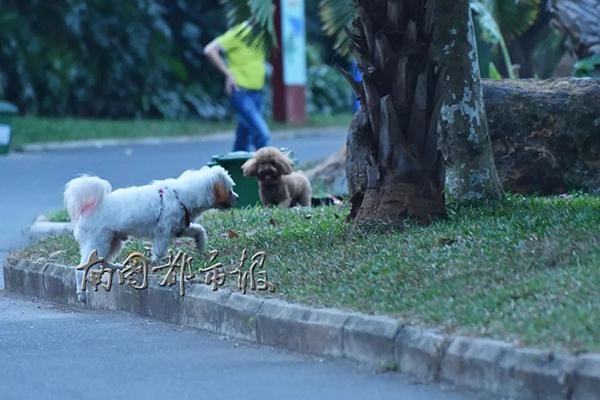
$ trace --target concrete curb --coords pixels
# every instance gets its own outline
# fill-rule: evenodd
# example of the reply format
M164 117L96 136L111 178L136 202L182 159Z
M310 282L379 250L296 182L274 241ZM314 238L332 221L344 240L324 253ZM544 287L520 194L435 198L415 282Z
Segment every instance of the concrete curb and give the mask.
M289 303L276 299L244 295L224 289L214 292L206 285L192 284L187 287L185 297L180 297L176 286L167 288L159 287L157 277L151 277L148 290L136 291L130 287L113 284L111 291L106 293L101 287L97 292L90 291L84 308L91 309L129 311L164 321L202 329L215 333L303 353L352 359L382 370L397 370L408 374L421 381L439 381L470 389L515 399L564 399L575 400L600 399L600 354L570 355L530 348L520 348L511 344L494 340L446 335L438 331L403 325L395 319L330 309L320 309ZM21 260L9 255L4 266L5 289L16 293L44 298L60 303L80 306L75 295L74 269L67 266Z
M52 222L48 221L46 217L40 214L29 228L27 232L28 238L30 242L36 241L48 236L55 235L61 235L72 232L72 228L69 222Z
M27 144L22 147L22 151L29 152L56 150L61 150L85 148L100 148L112 146L153 145L189 143L201 143L232 138L232 131L221 131L209 134L205 134L193 136L151 137L144 137L128 139L100 139L78 140L59 142L48 142ZM279 138L302 136L345 134L347 133L347 127L343 126L330 126L326 127L293 128L282 130L273 131L272 135Z

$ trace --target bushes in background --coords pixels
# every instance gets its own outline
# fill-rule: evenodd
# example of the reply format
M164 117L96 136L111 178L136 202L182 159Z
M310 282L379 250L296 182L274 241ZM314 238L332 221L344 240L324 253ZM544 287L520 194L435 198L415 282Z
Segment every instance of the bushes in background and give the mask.
M195 2L188 0L134 0L121 2L98 0L0 0L0 97L15 103L22 113L38 115L123 118L140 117L162 117L171 119L193 117L219 119L228 115L227 101L223 93L223 82L217 70L211 66L202 53L203 46L226 28L225 13L218 0ZM311 112L329 112L341 108L339 97L328 90L331 80L337 88L340 78L335 71L325 66L313 66L313 74L309 74L309 98L312 105L308 107ZM326 39L309 25L309 35L315 35L314 40L321 41Z

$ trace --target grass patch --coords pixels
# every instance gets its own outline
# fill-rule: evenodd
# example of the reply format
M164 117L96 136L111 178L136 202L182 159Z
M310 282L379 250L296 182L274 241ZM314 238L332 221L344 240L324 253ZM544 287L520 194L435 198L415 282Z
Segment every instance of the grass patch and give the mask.
M49 222L69 222L70 220L69 216L66 209L57 210L57 211L50 212L46 214L46 218L47 218Z
M203 121L199 120L179 121L155 120L106 120L63 118L17 117L12 120L14 134L12 148L19 149L27 144L54 141L68 141L77 140L122 138L126 139L150 137L194 136L233 130L235 126L234 121ZM271 123L270 126L275 130L305 127L349 126L351 118L350 113L331 116L310 116L306 123L299 125L290 125L279 123Z
M325 207L308 210L287 210L258 208L210 213L202 218L209 235L210 248L220 250L219 261L231 269L236 265L244 248L251 254L262 249L267 252L266 268L270 279L277 284L278 294L289 300L318 305L340 307L370 313L389 314L412 322L438 326L452 332L481 335L526 343L565 348L574 351L600 351L600 222L600 197L543 198L511 196L497 205L485 207L454 207L449 210L450 218L425 227L407 225L403 230L385 233L367 233L351 228L344 220L348 209L336 207ZM57 250L64 250L57 257L74 265L78 260L77 250L72 238L48 238L23 252L26 257L44 257ZM130 241L125 251L143 249L142 241ZM196 255L196 268L204 266L208 257ZM178 240L174 247L190 248L191 242Z

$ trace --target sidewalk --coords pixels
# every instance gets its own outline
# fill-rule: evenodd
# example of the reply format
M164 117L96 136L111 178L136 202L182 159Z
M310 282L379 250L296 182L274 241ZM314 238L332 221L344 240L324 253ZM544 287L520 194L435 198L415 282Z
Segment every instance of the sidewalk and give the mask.
M228 140L232 140L233 133L230 131L220 131L212 134L191 136L178 136L156 137L121 139L116 138L112 139L101 139L79 140L55 142L51 141L47 142L27 144L23 146L23 151L29 152L36 151L88 148L99 148L113 146L152 145L210 142ZM331 126L329 127L308 127L292 128L273 131L272 136L277 139L325 135L346 135L348 127L342 126Z

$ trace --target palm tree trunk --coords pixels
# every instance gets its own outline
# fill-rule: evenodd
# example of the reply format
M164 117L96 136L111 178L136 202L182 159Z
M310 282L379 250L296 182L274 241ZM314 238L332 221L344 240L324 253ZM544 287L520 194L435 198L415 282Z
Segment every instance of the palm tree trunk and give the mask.
M355 88L366 112L371 137L354 138L348 146L348 159L367 160L366 175L366 189L363 195L353 197L351 215L357 223L386 220L398 223L411 216L425 222L445 215L444 186L448 185L449 193L460 200L500 198L502 191L494 163L483 100L473 26L467 0L356 0L357 14L351 34L352 47L363 74L362 86ZM447 169L447 180L444 174L444 163L442 149Z
M438 58L447 71L448 91L443 101L439 123L441 139L441 147L444 157L446 172L446 192L448 196L460 202L465 201L496 199L502 197L502 188L495 165L484 104L474 29L468 0L439 0L436 12L434 42Z
M446 89L444 83L445 71L437 66L433 56L433 1L421 0L404 1L390 0L356 0L358 15L354 22L354 30L351 35L352 47L363 75L362 87L356 88L367 115L372 134L369 140L370 156L374 162L366 170L367 188L361 203L355 205L355 220L359 223L374 221L387 221L396 224L411 216L426 223L445 214L443 164L441 153L438 149L437 121Z

